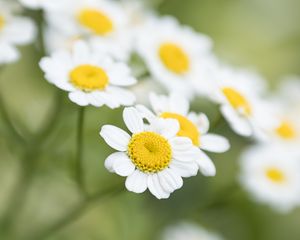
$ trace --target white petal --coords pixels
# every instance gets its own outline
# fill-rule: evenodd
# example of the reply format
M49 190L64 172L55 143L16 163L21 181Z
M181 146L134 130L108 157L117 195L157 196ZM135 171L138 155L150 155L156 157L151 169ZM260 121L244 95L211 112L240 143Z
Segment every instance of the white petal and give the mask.
M88 61L90 56L90 50L87 44L83 41L79 40L73 46L73 59L75 64L79 64L84 63Z
M140 171L139 170L135 170L132 174L128 176L126 180L125 185L128 190L136 193L140 193L144 192L147 188L147 180L148 176Z
M73 102L79 105L80 106L87 106L89 104L86 94L80 91L76 91L74 92L70 92L69 95L69 99Z
M125 153L121 153L115 161L114 160L113 168L116 173L121 176L127 176L131 175L134 171L135 170L135 166L129 158Z
M121 152L116 152L114 153L113 153L107 157L104 164L107 170L111 172L115 172L113 168L113 165L116 160L117 159L119 158L121 154L124 154Z
M190 138L184 137L175 137L171 139L170 138L169 143L170 143L172 147L172 151L178 152L185 151L189 150L192 146L193 148L193 144Z
M169 139L175 136L178 132L180 128L180 126L177 120L173 119L168 119L156 118L150 123L149 130L157 133L163 136L168 139Z
M138 133L143 131L144 129L144 125L143 120L139 112L133 107L128 107L124 109L123 114L123 118L126 125L129 130L133 133Z
M142 105L136 105L136 108L139 112L143 118L148 119L146 120L150 122L153 121L156 117L149 109Z
M123 63L117 63L119 64L115 64L113 69L112 69L111 73L109 73L110 82L112 85L121 86L129 86L134 84L137 82L135 78L130 76L131 74L130 68L125 64Z
M224 137L219 135L213 134L207 134L201 137L200 138L200 145L201 149L206 150L211 152L215 152L219 153L226 152L230 147L229 141Z
M216 174L216 169L214 164L210 158L204 153L201 150L201 155L197 160L197 164L198 162L199 169L202 174L206 176L215 176Z
M201 134L204 134L208 132L210 123L206 115L202 113L198 114L192 112L190 113L189 113L188 117L197 127Z
M181 95L174 93L170 95L169 100L169 111L172 112L180 114L185 116L188 114L189 108L189 102L186 98Z
M161 172L158 173L159 180L161 184L161 185L166 192L170 192L171 193L177 189L181 188L183 184L183 181L180 175L170 169L167 168Z
M101 102L110 108L113 109L120 107L120 104L118 100L116 99L110 94L106 92L100 91L95 91L94 93L93 91L93 96L99 103Z
M200 149L195 146L191 144L192 145L188 148L184 150L178 150L172 149L172 157L177 160L180 161L184 162L191 161L196 161L199 157Z
M198 170L199 168L196 162L182 162L174 160L173 160L170 165L170 169L175 171L176 173L182 177L189 177L197 175Z
M127 133L123 130L117 127L110 125L105 125L101 128L100 135L105 141L109 146L119 151L126 151L127 149L128 144L130 140L130 137L128 133Z
M221 109L221 111L224 117L229 123L229 124L231 127L237 134L248 137L251 136L252 132L252 128L247 119L244 118L239 116L237 112L236 112L229 106L222 106Z
M158 176L157 174L153 174L148 176L147 183L149 191L157 198L160 199L165 199L169 197L170 195L170 193L165 191L162 187L159 181Z

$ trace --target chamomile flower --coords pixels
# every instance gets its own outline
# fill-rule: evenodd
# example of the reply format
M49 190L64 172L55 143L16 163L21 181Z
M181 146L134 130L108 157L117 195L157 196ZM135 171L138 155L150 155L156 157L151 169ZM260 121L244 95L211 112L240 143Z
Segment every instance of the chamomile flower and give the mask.
M278 211L283 212L289 211L300 203L300 156L281 147L280 145L273 144L266 146L260 146L252 147L243 154L241 158L241 170L240 179L241 183L252 196L258 201L268 204Z
M123 30L126 25L128 20L126 15L122 9L119 4L112 1L104 0L88 0L84 1L78 0L74 0L63 3L62 8L50 12L47 16L48 21L53 27L58 29L62 32L71 35L83 35L105 37L113 37L119 34Z
M180 26L176 20L170 17L165 17L161 19L152 17L141 28L137 36L137 52L143 59L148 67L150 72L155 80L159 81L163 86L171 92L178 92L190 98L194 95L194 91L191 83L193 79L197 79L202 82L209 82L209 75L211 64L210 52L212 43L209 38L195 32L191 28L184 26Z
M17 48L17 46L21 45L25 45L31 43L35 36L35 27L33 23L30 19L24 17L16 16L14 12L16 6L5 1L0 0L0 64L9 63L16 61L20 58L20 54Z
M253 84L248 81L246 77L244 81L240 76L236 79L233 73L230 79L221 74L218 82L217 80L215 91L211 98L219 104L220 104L220 110L222 114L229 124L232 129L238 134L244 136L253 136L259 139L265 138L262 127L268 124L267 120L269 119L265 110L267 103L262 100L260 96L260 91L257 89L253 89Z
M25 7L31 9L37 9L52 10L57 8L61 8L66 0L19 0L20 3Z
M162 95L157 95L151 92L150 97L150 102L155 115L148 111L142 106L137 106L140 112L150 120L156 117L167 119L174 119L178 121L180 128L176 136L187 137L192 141L194 146L200 148L201 157L197 159L197 163L202 174L209 176L213 176L216 174L216 170L214 164L210 158L202 150L220 153L228 150L230 146L228 140L221 136L216 134L208 133L209 127L209 121L206 115L202 113L198 114L194 112L189 112L189 101L175 93L171 94L169 97Z
M51 83L68 92L70 100L79 105L82 106L92 105L98 107L105 105L111 108L116 108L122 105L132 105L135 100L135 96L128 90L122 88L136 83L136 79L131 76L129 67L123 63L118 63L114 61L108 56L100 52L95 51L88 45L84 42L80 41L73 45L72 51L62 51L54 52L50 57L46 57L41 60L40 65L45 74L46 79Z
M183 222L176 225L167 228L163 234L162 239L163 240L221 240L224 239L220 236L214 233L208 231L202 227L196 224L187 222Z
M179 137L176 135L179 130L179 125L177 121L172 119L165 119L157 118L152 120L149 124L145 124L141 115L134 107L124 108L123 117L124 121L131 134L131 135L119 128L111 125L107 125L103 126L100 132L101 136L109 146L118 151L109 156L105 161L105 167L110 171L122 176L127 177L125 185L128 190L137 193L142 193L148 188L151 193L158 199L163 199L168 198L173 191L182 187L183 183L182 177L188 177L196 175L198 168L195 161L199 156L199 150L194 146L189 138L183 137Z

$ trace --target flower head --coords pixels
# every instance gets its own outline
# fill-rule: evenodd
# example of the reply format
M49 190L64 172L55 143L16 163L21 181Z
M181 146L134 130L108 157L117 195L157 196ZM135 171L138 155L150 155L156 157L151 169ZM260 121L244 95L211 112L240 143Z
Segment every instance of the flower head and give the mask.
M209 127L209 121L206 115L202 113L198 114L194 112L189 112L189 101L185 98L175 93L168 95L170 96L159 95L152 93L150 95L150 102L155 114L148 111L142 106L137 106L141 113L145 116L150 120L156 117L159 117L165 119L173 119L179 121L179 130L176 136L184 137L188 137L192 142L194 146L200 148L201 157L197 160L200 170L203 174L207 176L211 176L215 175L216 171L215 167L212 161L202 150L206 150L212 152L224 152L228 150L230 145L227 139L223 137L216 134L208 133Z
M20 55L18 49L15 47L19 45L24 45L28 44L32 42L35 36L36 30L35 32L35 27L33 23L30 19L23 17L16 16L14 12L15 8L15 5L5 2L7 1L0 0L0 50L1 48L0 55L0 64L13 62L19 59Z
M141 115L134 107L124 108L123 117L124 121L131 134L131 135L119 128L111 125L106 125L102 127L100 134L107 144L118 151L110 155L105 162L105 166L109 171L117 173L118 175L127 177L125 185L128 190L137 193L142 193L148 188L151 193L159 199L164 198L168 198L173 191L182 187L183 183L182 177L188 177L196 175L198 168L195 160L199 157L199 150L194 146L189 138L176 136L180 126L176 120L157 118L151 120L149 124L145 124Z
M105 105L111 108L116 108L122 105L132 105L136 99L130 91L123 89L124 86L130 86L136 83L136 80L130 74L130 69L126 64L113 61L109 55L94 50L87 44L81 41L80 41L73 45L72 52L65 50L54 52L50 57L46 57L41 60L40 65L45 74L46 79L53 84L62 89L69 92L69 96L70 100L81 106L92 105L98 107Z
M270 205L277 211L285 212L290 210L300 204L300 177L299 172L300 168L299 155L291 152L279 145L270 145L266 146L262 145L251 148L244 153L241 158L241 169L240 180L243 186L252 194L253 198L260 202L262 202Z

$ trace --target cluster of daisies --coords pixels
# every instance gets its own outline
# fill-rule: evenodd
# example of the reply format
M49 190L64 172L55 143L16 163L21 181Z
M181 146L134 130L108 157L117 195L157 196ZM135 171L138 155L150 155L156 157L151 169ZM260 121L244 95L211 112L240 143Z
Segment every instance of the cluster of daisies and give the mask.
M41 59L40 66L49 82L59 88L68 92L69 99L77 105L100 107L104 105L112 109L124 106L123 118L127 131L112 125L103 125L99 134L109 146L117 151L105 159L105 166L108 170L126 178L125 186L128 190L137 193L142 193L148 189L158 199L168 198L172 192L182 187L184 178L195 176L199 172L206 176L214 176L216 172L215 165L205 152L223 153L227 151L230 145L227 139L209 131L210 122L206 114L190 111L190 104L198 97L204 98L216 104L221 114L235 133L244 137L251 138L256 144L244 153L241 159L240 182L257 200L271 204L276 209L285 211L300 204L300 122L298 117L300 112L300 84L295 80L288 81L272 96L268 90L265 79L256 73L243 69L236 69L221 62L213 53L211 39L187 26L183 26L173 17L157 15L143 6L141 1L127 0L19 0L23 7L43 11L44 15L43 32L48 56ZM26 44L33 40L35 35L35 27L29 19L17 16L18 11L8 3L0 0L0 64L12 62L19 57L16 45Z

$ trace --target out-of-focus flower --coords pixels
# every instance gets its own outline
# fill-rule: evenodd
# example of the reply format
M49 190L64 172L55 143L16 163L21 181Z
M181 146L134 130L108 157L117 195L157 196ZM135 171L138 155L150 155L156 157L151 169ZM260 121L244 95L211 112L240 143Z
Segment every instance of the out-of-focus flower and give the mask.
M156 115L154 115L142 106L137 106L140 112L150 120L156 117L159 117L167 119L175 119L179 122L180 128L177 136L187 137L190 138L194 146L200 148L201 157L197 159L197 163L202 174L209 176L213 176L217 173L213 161L201 150L206 150L212 152L216 152L220 153L228 150L230 146L228 140L220 135L208 133L209 127L209 121L206 115L202 113L198 114L194 112L189 112L189 101L183 97L175 93L169 95L169 97L152 93L150 96L150 100L152 108Z
M19 0L19 1L24 7L32 9L37 9L52 10L57 8L61 8L65 4L66 0Z
M193 223L185 222L172 226L167 228L163 234L162 238L160 239L165 240L221 240L224 239L220 236L214 233L208 231L202 227Z
M28 44L32 42L35 36L36 30L35 32L35 27L33 23L30 19L24 17L16 16L14 12L15 5L7 2L7 1L0 0L0 50L1 48L0 55L0 64L9 63L13 62L19 59L20 55L18 50L16 46L20 45L24 45Z
M137 52L143 59L148 67L150 72L156 80L160 82L165 88L172 92L178 92L189 98L193 97L194 91L191 83L195 78L203 82L207 81L208 85L210 80L208 74L204 73L210 69L211 61L210 52L212 43L208 37L195 32L191 28L184 26L180 26L176 20L170 17L166 17L162 18L151 18L143 25L138 33L137 40Z
M151 193L158 199L168 198L173 191L182 187L183 183L182 177L189 177L197 174L198 168L196 161L201 155L199 155L199 149L194 146L189 138L176 136L179 129L179 123L173 119L154 118L149 124L145 124L141 115L134 107L126 108L123 113L123 118L126 125L132 135L117 127L110 125L106 125L102 127L100 134L109 146L119 151L112 154L105 160L105 166L109 171L117 173L118 175L127 177L125 185L128 190L137 193L142 193L148 188Z
M230 126L237 134L248 137L253 136L260 139L264 138L263 126L267 125L269 119L265 110L267 106L266 102L262 100L261 95L262 86L255 87L253 83L249 80L249 76L247 73L243 78L240 72L238 75L225 73L227 74L220 73L218 81L216 81L216 85L215 92L211 94L211 98L220 105L220 110L225 119L227 120ZM258 83L261 81L255 81Z
M286 212L300 204L300 155L293 152L288 151L280 145L273 144L271 145L263 145L252 147L243 154L241 158L241 170L240 179L241 183L251 194L257 201L269 204L276 210L282 212Z
M128 90L123 89L123 87L132 85L136 83L136 79L131 76L130 69L126 64L113 61L109 56L101 52L95 51L87 44L85 42L79 41L73 47L72 51L60 51L53 53L51 57L46 57L41 60L40 65L45 74L46 79L53 84L62 89L69 92L69 99L80 106L92 105L98 107L105 105L111 108L116 108L122 105L128 106L133 104L135 100L135 96Z

